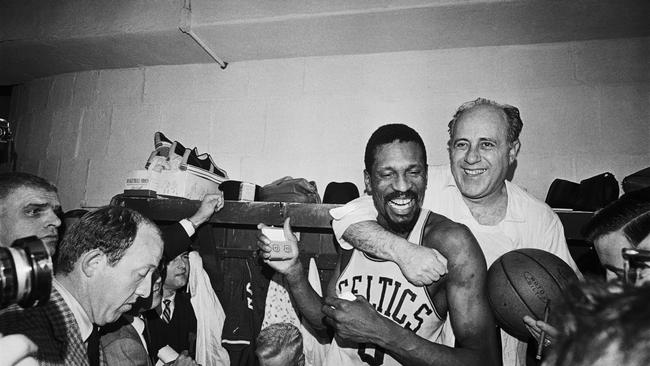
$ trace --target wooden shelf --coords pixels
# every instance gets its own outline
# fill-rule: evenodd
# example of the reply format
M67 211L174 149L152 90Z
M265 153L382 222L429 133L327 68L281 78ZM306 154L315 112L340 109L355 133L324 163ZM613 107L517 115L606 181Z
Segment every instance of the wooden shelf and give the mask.
M291 217L291 226L301 231L331 233L331 217L328 210L341 205L332 204L291 203L281 202L255 202L225 201L223 209L213 215L209 221L214 224L232 227L250 226L254 227L259 223L276 226L281 225L286 217ZM181 198L172 198L159 196L155 198L147 197L128 196L120 194L114 197L110 203L135 209L155 221L177 221L190 216L199 208L200 201Z

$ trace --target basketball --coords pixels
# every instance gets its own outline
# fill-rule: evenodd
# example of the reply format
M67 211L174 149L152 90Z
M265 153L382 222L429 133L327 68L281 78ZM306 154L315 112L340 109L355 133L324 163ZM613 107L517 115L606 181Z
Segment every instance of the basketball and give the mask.
M528 315L536 319L543 320L546 303L550 299L549 325L557 325L554 321L557 315L554 311L563 301L563 294L567 289L568 284L579 279L568 264L554 254L538 249L527 248L510 251L498 258L489 268L487 280L489 301L498 325L509 334L523 341L527 341L531 337L523 321L523 316Z

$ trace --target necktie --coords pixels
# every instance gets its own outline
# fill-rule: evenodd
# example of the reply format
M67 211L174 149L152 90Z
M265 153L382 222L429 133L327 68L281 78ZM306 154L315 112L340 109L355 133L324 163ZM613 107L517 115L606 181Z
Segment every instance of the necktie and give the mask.
M90 366L100 366L99 341L100 339L99 328L97 325L93 325L93 329L87 341L87 353Z
M171 313L170 306L171 300L167 299L163 301L164 307L162 314L163 320L167 323L169 323L171 319Z

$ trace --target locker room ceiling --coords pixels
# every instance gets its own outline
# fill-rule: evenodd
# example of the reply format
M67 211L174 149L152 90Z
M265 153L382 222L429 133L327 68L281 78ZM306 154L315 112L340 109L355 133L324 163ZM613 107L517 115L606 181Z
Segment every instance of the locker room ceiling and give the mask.
M485 46L544 43L619 38L644 37L650 35L650 1L644 0L455 0L327 0L291 0L277 1L255 0L115 0L111 1L83 0L42 1L38 0L5 0L0 3L0 85L11 85L50 75L84 70L214 62L195 40L178 29L188 24L194 35L220 58L230 63L239 61L314 56L357 54Z

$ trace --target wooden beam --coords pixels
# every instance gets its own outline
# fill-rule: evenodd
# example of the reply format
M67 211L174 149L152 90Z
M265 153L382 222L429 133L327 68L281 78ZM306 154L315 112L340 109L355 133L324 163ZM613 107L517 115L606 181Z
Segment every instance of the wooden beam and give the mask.
M219 225L231 226L255 226L260 222L277 226L281 225L286 217L291 217L291 225L304 231L321 232L331 232L331 217L328 210L341 206L336 204L320 204L276 202L257 202L225 201L223 209L213 215L209 222ZM177 221L190 216L198 209L201 201L179 198L153 197L132 197L119 194L111 200L112 204L128 207L136 210L148 217L157 221Z

